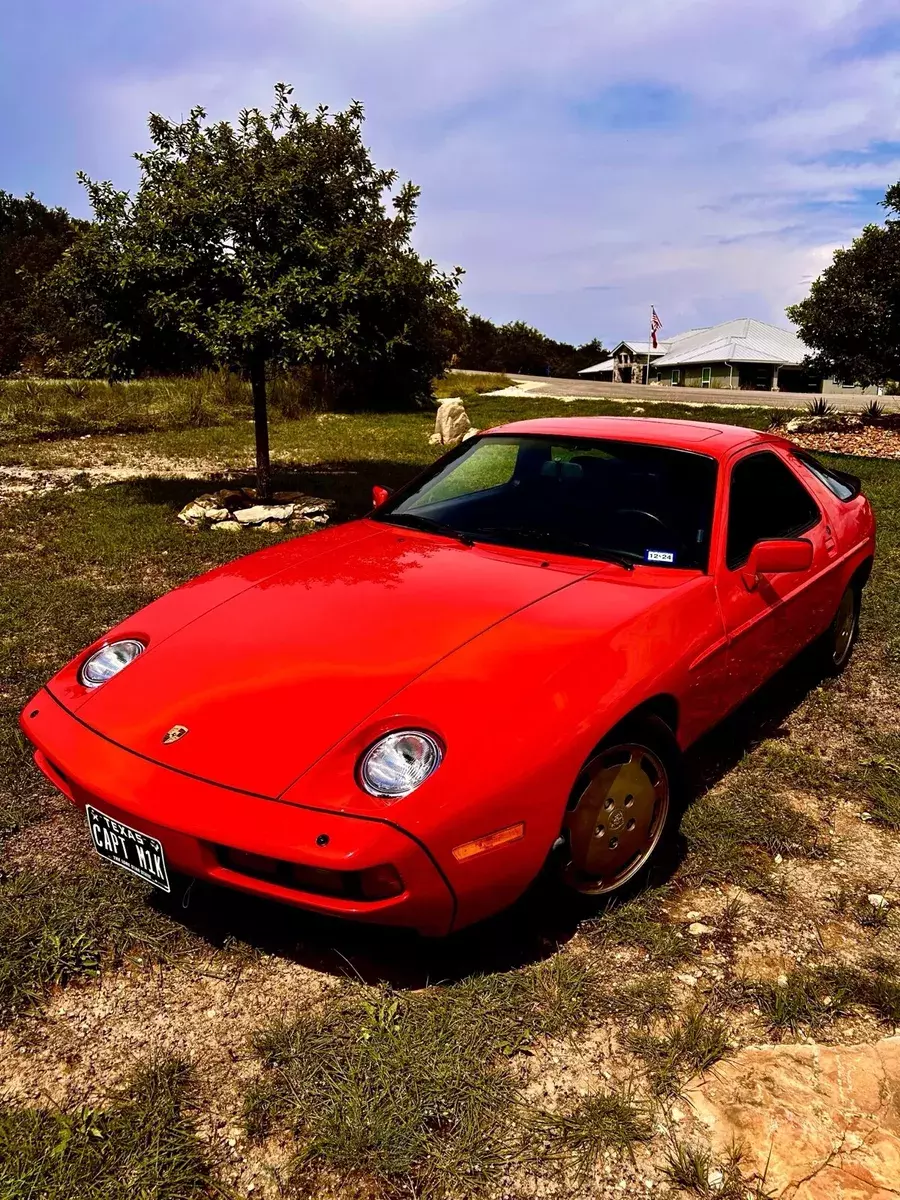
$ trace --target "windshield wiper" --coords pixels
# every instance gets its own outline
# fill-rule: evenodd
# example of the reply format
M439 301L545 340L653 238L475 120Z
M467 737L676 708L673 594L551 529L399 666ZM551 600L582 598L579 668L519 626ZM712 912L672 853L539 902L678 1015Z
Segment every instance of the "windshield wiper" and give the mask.
M551 544L548 548L563 553L580 550L587 551L587 556L618 564L628 570L633 570L635 561L640 561L636 556L632 556L626 551L620 551L610 548L598 547L591 543L574 539L568 539L548 530L525 527L486 527L470 534L476 540L481 540L484 535L493 535L506 538L523 538Z
M465 545L470 546L474 544L474 540L471 534L441 523L431 518L411 513L403 514L389 514L386 520L391 523L435 533L453 538Z

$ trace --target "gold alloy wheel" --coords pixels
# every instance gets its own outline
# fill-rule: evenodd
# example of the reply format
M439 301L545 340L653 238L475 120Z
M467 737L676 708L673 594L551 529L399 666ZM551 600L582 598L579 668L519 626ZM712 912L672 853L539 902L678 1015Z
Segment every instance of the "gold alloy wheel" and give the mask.
M849 656L853 643L857 619L856 606L856 597L852 588L847 588L841 600L834 624L834 640L832 654L834 665L838 667L842 666Z
M564 872L564 880L571 887L584 894L597 895L618 889L641 869L657 846L669 813L670 789L668 773L659 757L646 746L624 743L601 751L587 766L588 780L566 814L565 827L568 831L571 859Z

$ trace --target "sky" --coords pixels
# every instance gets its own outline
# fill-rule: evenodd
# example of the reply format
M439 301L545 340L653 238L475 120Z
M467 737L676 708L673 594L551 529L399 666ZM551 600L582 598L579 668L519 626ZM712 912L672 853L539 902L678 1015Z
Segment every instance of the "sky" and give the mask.
M339 108L358 98L366 107L365 137L379 166L393 167L422 188L415 246L442 267L462 266L465 307L499 322L522 319L567 342L645 337L652 302L668 333L745 315L787 326L784 306L803 297L838 245L846 245L865 223L885 217L878 200L900 176L900 8L895 0L332 0L32 0L7 6L0 36L0 188L90 215L76 170L131 188L137 178L132 152L146 147L149 111L176 118L201 103L213 119L232 118L245 106L269 107L275 81L291 82L298 104Z

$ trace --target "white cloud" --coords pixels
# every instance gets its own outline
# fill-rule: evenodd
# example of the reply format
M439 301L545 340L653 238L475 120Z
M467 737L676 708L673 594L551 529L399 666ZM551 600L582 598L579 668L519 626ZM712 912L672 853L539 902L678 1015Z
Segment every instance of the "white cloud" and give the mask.
M292 80L298 103L343 105L351 96L365 101L370 119L365 133L376 157L424 187L417 245L444 264L465 266L464 300L500 319L522 315L557 335L580 339L600 332L607 340L641 328L649 299L666 308L668 328L746 314L783 322L783 306L799 297L838 246L878 213L858 201L900 177L900 153L890 161L843 161L834 152L863 150L871 142L900 140L900 55L855 60L848 51L894 12L888 0L769 0L738 6L712 0L555 0L313 0L260 0L253 6L208 4L209 22L202 44L187 44L168 74L128 70L85 85L95 173L121 178L124 152L138 147L149 108L177 116L199 100L213 116L232 115L244 104L267 105L273 80ZM628 129L599 120L604 90L624 87L635 106L653 89L671 88L671 121Z

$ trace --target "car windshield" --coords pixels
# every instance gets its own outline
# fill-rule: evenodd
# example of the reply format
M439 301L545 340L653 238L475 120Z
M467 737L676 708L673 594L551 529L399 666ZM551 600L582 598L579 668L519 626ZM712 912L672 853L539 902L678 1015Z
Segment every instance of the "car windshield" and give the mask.
M623 441L495 434L471 440L379 509L375 519L469 540L621 562L625 567L640 563L656 566L707 570L716 478L716 461L704 455L662 446Z

